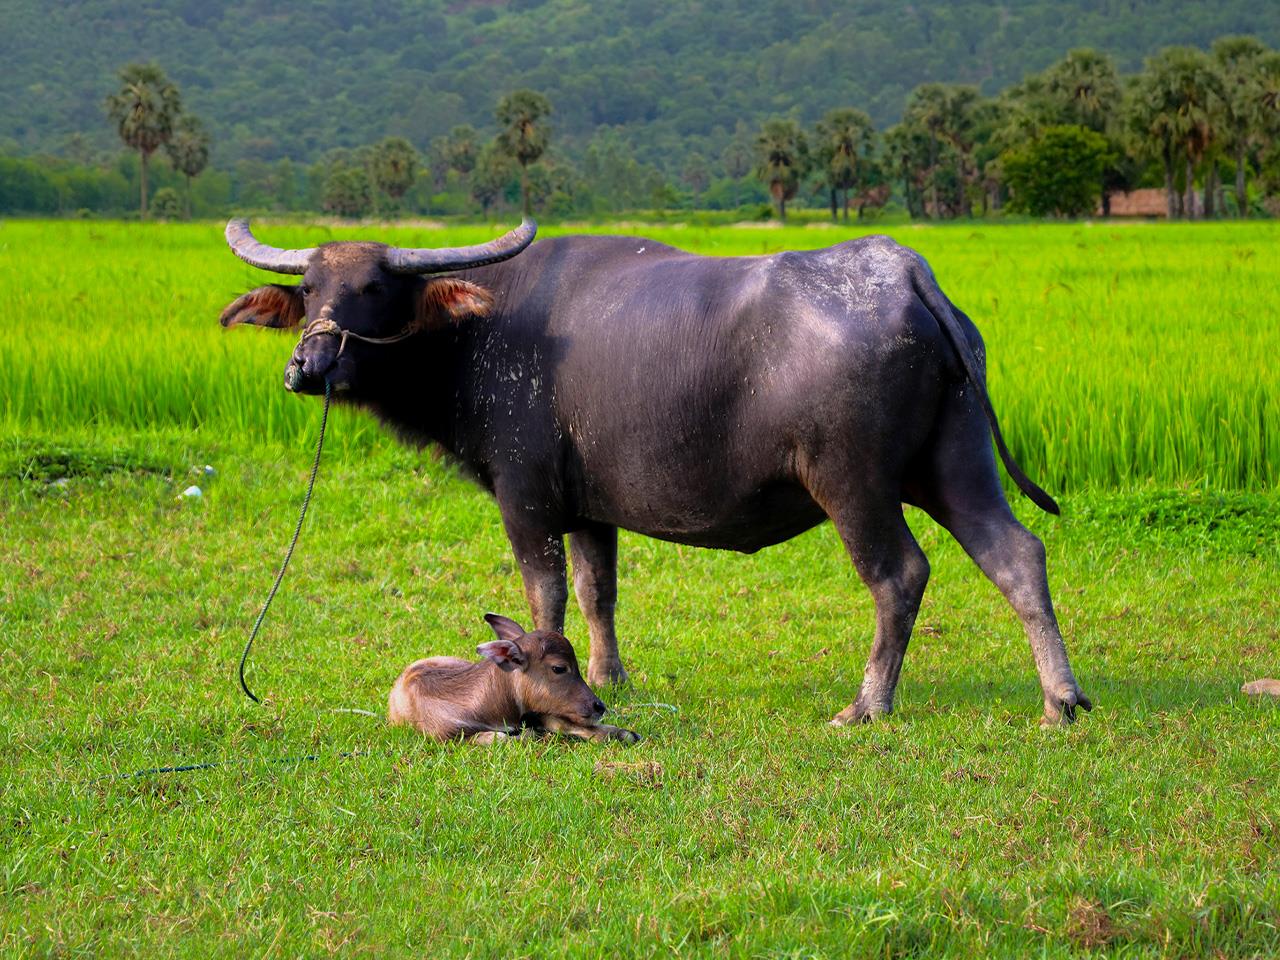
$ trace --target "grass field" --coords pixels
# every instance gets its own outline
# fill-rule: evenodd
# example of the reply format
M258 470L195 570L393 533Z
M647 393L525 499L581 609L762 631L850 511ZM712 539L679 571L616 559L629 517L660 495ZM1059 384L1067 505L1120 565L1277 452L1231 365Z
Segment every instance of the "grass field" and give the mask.
M994 399L1016 451L1065 505L1060 521L1017 508L1048 544L1054 592L1079 678L1098 707L1071 731L1042 731L1032 658L1011 611L946 535L914 510L908 515L934 568L893 717L857 730L824 725L855 693L871 632L871 604L828 526L749 558L623 536L620 632L635 686L605 694L621 721L647 737L636 747L517 742L495 749L434 745L343 708L378 710L403 663L426 653L467 654L483 636L486 609L525 617L519 582L491 503L432 459L398 448L361 417L335 416L311 520L250 669L266 708L245 701L233 680L240 647L294 521L319 410L278 387L291 338L216 328L217 309L257 278L221 247L217 226L0 223L0 655L0 763L0 955L31 955L860 956L1271 956L1280 951L1280 710L1239 695L1240 682L1280 672L1280 498L1275 405L1280 232L1275 225L897 228L891 232L929 257L946 292L975 318L988 341ZM835 242L840 230L632 228L702 252L746 253ZM486 229L385 231L399 242L470 242ZM125 779L111 775L204 759L233 761L212 771ZM263 229L273 243L316 242L321 230ZM199 501L178 496L190 482L206 488ZM566 632L586 637L575 609Z

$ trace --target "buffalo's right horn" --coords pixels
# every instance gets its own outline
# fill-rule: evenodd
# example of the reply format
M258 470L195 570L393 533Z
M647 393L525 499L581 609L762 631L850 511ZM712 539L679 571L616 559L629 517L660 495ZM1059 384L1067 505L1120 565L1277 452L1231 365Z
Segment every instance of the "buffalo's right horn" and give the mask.
M236 218L229 221L225 230L225 237L232 251L241 259L253 266L276 273L287 274L304 274L316 248L296 249L282 249L269 246L256 240L250 230L248 219Z
M385 266L393 272L427 274L466 269L499 262L513 257L525 249L533 240L538 227L532 218L524 217L520 226L497 239L482 244L452 248L390 248L385 255Z

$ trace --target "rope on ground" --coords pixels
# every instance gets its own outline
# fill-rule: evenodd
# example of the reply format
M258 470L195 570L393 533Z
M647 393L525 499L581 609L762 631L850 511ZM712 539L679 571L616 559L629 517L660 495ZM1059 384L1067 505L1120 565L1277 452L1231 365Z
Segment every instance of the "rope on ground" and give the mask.
M331 400L331 384L326 377L323 413L308 484L292 539L270 590L253 626L243 651L239 666L239 682L244 693L257 704L263 702L250 690L245 678L245 669L250 652L264 620L284 577L299 539L303 524L307 514L320 464Z

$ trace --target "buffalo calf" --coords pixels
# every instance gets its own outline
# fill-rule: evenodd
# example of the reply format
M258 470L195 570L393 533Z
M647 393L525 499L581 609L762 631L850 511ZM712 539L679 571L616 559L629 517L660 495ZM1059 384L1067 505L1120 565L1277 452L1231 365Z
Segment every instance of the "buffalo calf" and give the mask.
M415 661L402 672L389 695L388 722L394 725L408 724L438 740L466 738L481 744L513 736L522 726L599 741L637 742L641 737L631 731L598 722L607 709L582 678L572 644L561 634L546 629L527 632L512 619L494 614L484 616L498 638L477 646L480 662L448 657L434 657Z

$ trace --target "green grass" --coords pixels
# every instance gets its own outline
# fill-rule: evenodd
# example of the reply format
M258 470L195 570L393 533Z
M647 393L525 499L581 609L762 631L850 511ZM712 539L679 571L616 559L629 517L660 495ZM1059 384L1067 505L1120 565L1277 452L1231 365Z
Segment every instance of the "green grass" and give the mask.
M893 717L856 730L824 725L855 693L871 633L871 605L829 526L749 558L623 536L620 631L635 687L606 695L619 720L647 737L636 747L514 742L492 750L431 743L338 708L379 709L403 664L426 653L467 655L484 635L484 610L525 616L518 578L491 502L430 458L398 448L359 417L337 417L302 545L250 666L266 708L245 701L233 679L240 648L293 524L318 416L317 404L283 396L278 377L289 340L213 327L217 309L253 279L217 248L215 228L22 223L1 225L0 464L0 955L324 956L330 953L441 956L1271 956L1280 951L1280 710L1240 696L1239 683L1278 672L1280 500L1265 425L1276 228L1028 227L898 231L931 259L947 291L979 321L990 344L997 405L1035 474L1064 496L1061 521L1018 509L1047 542L1056 599L1079 678L1098 707L1071 731L1042 731L1032 657L1010 610L946 534L913 510L908 515L934 568ZM828 242L833 231L646 230L698 249L739 252ZM214 770L125 780L111 775L202 759L233 761ZM307 242L317 230L263 231L272 241ZM575 609L566 632L580 642L586 631ZM178 496L193 481L206 488L200 501ZM269 763L316 751L320 762Z

